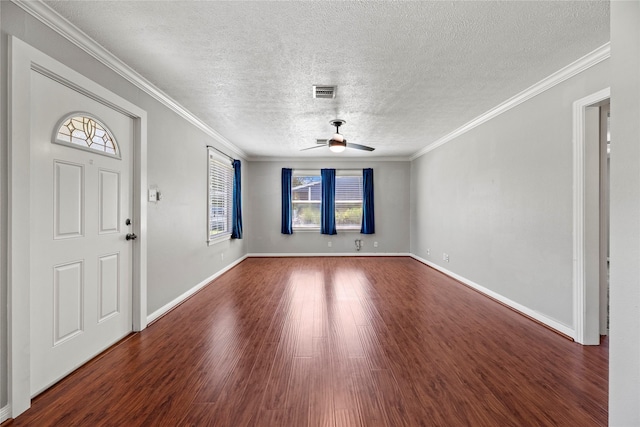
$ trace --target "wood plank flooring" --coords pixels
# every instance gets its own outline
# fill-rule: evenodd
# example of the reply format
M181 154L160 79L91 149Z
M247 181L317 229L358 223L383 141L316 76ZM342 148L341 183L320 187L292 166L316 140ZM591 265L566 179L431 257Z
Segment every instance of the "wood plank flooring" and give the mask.
M595 426L607 424L608 346L583 347L564 338L411 258L359 258L248 258L141 333L136 334L96 358L34 400L31 409L5 426L327 426Z

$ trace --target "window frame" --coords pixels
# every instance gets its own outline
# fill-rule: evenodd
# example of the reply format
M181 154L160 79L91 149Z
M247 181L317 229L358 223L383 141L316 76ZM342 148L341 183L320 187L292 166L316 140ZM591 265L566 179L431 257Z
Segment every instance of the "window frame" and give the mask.
M320 231L320 208L318 211L318 221L317 226L305 227L296 226L293 222L294 221L293 216L294 216L295 208L296 203L300 203L301 201L296 201L293 194L294 188L292 184L291 206L292 210L292 230L295 232L316 231ZM294 169L292 172L292 180L296 177L311 177L319 179L318 184L321 185L320 170L298 170ZM317 199L319 200L308 201L309 204L314 203L318 203L321 207L321 198Z
M359 201L361 211L358 225L346 226L340 226L336 217L336 230L347 232L351 231L355 231L360 232L362 224L362 212L364 200L363 177L363 173L362 168L358 170L336 170L336 194L338 191L338 186L339 178L344 177L359 177L360 179L361 197ZM335 207L334 216L337 212L337 208L340 203L353 203L353 200L347 201L339 201L336 196L334 199Z
M232 229L233 191L233 187L234 171L232 162L228 159L216 153L213 148L207 146L207 242L208 246L231 239ZM212 171L212 167L218 167L226 176L226 180L223 184L224 190L224 201L227 205L222 208L225 210L223 217L226 217L225 224L226 229L212 237L212 228L211 226L213 218L212 212L214 207L212 194L213 190L212 180L213 176Z
M119 145L114 135L105 123L105 122L95 115L84 111L74 111L63 116L56 124L53 131L51 141L52 143L100 155L119 160L121 160L121 154ZM114 153L110 153L105 151L72 142L73 140L73 136L69 135L70 140L68 141L64 140L59 137L60 130L66 122L78 117L83 118L87 118L93 120L96 124L100 126L113 144Z
M362 169L336 169L336 186L338 183L338 177L351 176L360 177L361 181L363 178L363 173ZM305 170L303 169L293 169L292 174L292 179L297 176L308 177L316 177L321 179L320 169ZM340 226L336 221L336 230L344 232L360 232L362 223L362 217L360 217L360 224L348 227ZM292 230L295 232L318 232L321 228L319 219L318 221L318 225L313 227L298 227L294 224L292 224ZM293 185L292 188L292 211L296 202L293 198ZM360 201L360 205L363 206L364 194ZM321 199L317 200L320 205L320 211L321 209ZM336 208L339 201L336 200Z

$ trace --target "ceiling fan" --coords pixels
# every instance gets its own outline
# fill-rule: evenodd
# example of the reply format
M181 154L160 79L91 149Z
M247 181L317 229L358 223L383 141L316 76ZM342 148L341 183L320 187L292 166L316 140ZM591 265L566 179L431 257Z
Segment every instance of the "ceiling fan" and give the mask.
M363 145L351 143L347 143L346 139L339 133L339 127L347 122L340 119L336 119L329 122L336 127L336 132L330 140L319 139L316 141L318 145L302 149L302 151L328 146L331 151L334 152L339 153L345 150L345 148L351 148L368 151L374 151L375 148Z

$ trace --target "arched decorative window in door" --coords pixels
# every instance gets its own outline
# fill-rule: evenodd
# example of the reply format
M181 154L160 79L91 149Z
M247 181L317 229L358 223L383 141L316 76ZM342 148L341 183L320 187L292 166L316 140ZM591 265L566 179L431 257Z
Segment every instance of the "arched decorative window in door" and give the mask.
M93 115L86 113L76 112L66 116L59 121L54 132L53 142L59 144L103 155L120 159L120 151L117 143L113 135L105 125Z

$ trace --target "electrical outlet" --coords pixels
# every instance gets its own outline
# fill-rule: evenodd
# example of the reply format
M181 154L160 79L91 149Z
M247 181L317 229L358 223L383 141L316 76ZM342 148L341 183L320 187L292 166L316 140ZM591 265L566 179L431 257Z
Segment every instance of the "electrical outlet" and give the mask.
M328 247L331 248L332 247L332 243L330 240L328 243Z
M224 253L219 254L221 255L221 259L223 262L224 258Z
M377 248L378 247L378 243L376 240L374 243L374 247Z
M443 259L445 262L449 262L449 255L447 253L443 253Z
M430 255L430 249L427 249L426 254L429 255Z

